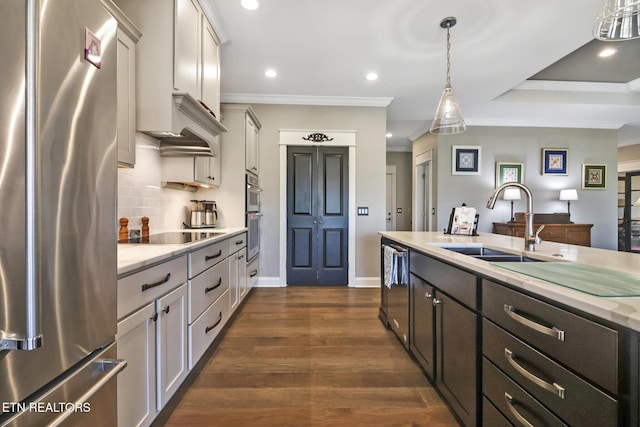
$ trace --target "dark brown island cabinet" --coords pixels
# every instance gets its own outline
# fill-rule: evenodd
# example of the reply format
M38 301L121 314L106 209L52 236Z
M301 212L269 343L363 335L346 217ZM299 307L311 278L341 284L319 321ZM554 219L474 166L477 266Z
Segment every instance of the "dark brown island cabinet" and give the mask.
M577 426L581 427L640 426L640 338L637 332L553 301L542 296L530 294L494 279L460 267L450 260L426 254L408 247L409 257L409 286L400 291L407 294L406 305L408 324L408 351L450 407L460 423L465 426ZM401 289L382 285L380 319L387 328L394 330L387 317L389 294ZM400 244L383 237L382 244ZM380 275L384 277L384 257ZM400 341L407 348L405 339L399 336ZM396 303L392 311L400 309Z

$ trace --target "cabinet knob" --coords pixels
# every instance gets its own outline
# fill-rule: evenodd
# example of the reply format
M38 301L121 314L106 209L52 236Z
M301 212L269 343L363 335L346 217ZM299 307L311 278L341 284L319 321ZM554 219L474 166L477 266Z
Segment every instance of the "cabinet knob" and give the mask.
M163 311L167 314L169 314L170 310L170 306L167 306Z
M432 294L428 292L425 295L425 299L427 299L427 300L431 298L433 298L433 294Z
M438 298L433 298L432 304L434 305L432 306L436 306L442 303L442 301L437 299Z

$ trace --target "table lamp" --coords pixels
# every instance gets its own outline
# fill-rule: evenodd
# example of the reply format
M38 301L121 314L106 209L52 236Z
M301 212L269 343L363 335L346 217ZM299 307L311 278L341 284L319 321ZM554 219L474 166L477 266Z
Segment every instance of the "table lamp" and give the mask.
M567 200L568 211L567 209L570 218L570 201L574 200L578 200L577 190L575 189L566 189L560 191L560 195L559 200L563 201Z
M520 200L521 198L520 189L518 188L506 188L504 191L503 196L503 200L507 200L511 201L511 218L509 222L515 222L514 213L514 200Z

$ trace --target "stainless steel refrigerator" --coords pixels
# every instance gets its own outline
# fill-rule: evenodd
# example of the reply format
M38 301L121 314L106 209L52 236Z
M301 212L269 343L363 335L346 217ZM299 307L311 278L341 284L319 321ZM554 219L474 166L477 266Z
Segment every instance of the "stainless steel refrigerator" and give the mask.
M116 308L116 137L116 22L98 0L0 0L0 77L0 425L23 426L68 425L115 426L117 422L115 377L126 363L115 360Z

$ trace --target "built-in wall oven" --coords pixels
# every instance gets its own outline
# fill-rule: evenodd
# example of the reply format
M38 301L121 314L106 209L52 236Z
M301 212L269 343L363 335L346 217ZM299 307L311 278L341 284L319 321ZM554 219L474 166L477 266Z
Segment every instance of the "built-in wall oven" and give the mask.
M246 226L248 230L247 247L247 262L249 262L259 254L260 242L260 221L262 214L260 211L260 196L261 190L259 186L259 181L257 176L248 172L246 175Z

